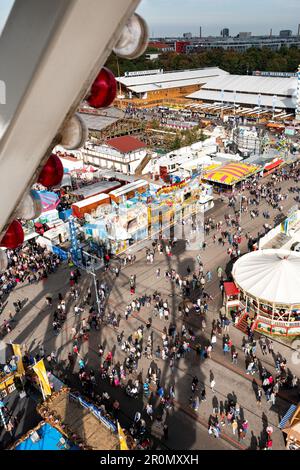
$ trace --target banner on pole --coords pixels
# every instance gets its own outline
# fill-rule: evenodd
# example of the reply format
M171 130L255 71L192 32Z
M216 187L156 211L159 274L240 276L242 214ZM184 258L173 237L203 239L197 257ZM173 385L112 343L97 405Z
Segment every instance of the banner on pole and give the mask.
M22 358L21 348L19 344L12 344L13 352L17 359L17 370L18 374L23 375L25 375L25 371Z
M127 444L126 437L123 430L118 422L117 424L118 428L118 434L120 445L120 450L129 450Z
M51 389L48 378L44 363L42 359L36 363L33 367L33 369L37 375L39 379L42 390L44 396L51 396Z

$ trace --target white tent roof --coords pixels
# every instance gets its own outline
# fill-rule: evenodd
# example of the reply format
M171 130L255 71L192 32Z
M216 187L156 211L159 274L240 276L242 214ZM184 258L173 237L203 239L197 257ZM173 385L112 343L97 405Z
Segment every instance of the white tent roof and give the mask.
M229 74L209 79L201 89L187 96L189 98L212 101L220 100L224 102L239 103L246 105L258 105L258 95L261 94L261 106L265 106L272 107L275 102L276 108L296 108L296 100L297 78L263 77L240 75L229 75ZM273 95L276 95L276 100L274 101Z
M271 303L284 304L289 305L296 304L300 305L300 253L287 250L266 249L252 252L246 254L236 261L233 267L232 273L235 281L238 286L252 296Z
M250 93L238 93L225 91L223 95L223 102L227 102L239 104L244 105L257 105L258 101L258 94ZM187 96L187 98L212 101L220 100L221 94L221 90L206 90L203 86L203 88ZM294 99L289 97L277 97L276 102L276 107L278 108L291 109L296 107L296 103ZM262 107L266 106L271 108L273 105L273 97L269 95L261 95L261 105ZM249 110L250 113L254 110ZM216 106L211 106L212 108Z
M130 90L136 93L142 93L159 90L183 87L195 85L201 85L206 82L207 78L203 77L199 77L194 79L186 79L173 81L153 83L149 84L145 84L130 86L126 87Z
M127 87L130 87L138 85L154 84L166 82L186 80L188 81L192 79L205 79L205 83L209 77L210 78L222 75L227 75L229 73L217 67L208 67L206 68L190 70L184 70L172 72L167 72L159 74L152 74L136 76L126 76L116 77L116 80Z
M284 97L290 97L296 93L297 83L297 78L295 77L290 78L270 77L262 77L243 75L231 75L224 75L210 79L203 88L207 90L215 90L234 91L242 93L244 92L257 94L259 93L273 96L274 95L278 95Z

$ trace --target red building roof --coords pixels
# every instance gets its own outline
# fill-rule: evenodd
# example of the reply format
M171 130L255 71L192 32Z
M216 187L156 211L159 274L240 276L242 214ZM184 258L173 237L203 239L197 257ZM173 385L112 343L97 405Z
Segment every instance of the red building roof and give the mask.
M148 44L148 48L165 49L169 49L174 47L173 44L166 43L155 41L150 41Z
M105 144L110 146L122 153L127 153L135 151L146 147L147 145L143 142L136 138L131 136L120 136L122 137L117 137L110 139L105 142Z
M224 287L225 293L228 297L231 296L238 295L240 291L239 290L236 286L234 282L224 282Z

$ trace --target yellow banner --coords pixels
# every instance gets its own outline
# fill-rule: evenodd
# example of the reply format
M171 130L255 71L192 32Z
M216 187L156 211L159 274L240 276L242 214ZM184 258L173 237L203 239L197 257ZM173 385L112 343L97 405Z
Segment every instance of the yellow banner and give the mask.
M19 344L12 344L13 352L14 354L17 358L17 373L20 375L25 375L25 370L23 364L22 357L21 348Z
M8 387L14 383L14 375L10 375L2 381L0 383L0 391L4 390Z
M33 367L33 369L36 373L39 379L41 387L42 387L43 394L45 397L51 395L51 389L48 378L44 363L42 359L36 363Z
M129 450L127 444L126 437L123 430L118 421L117 426L118 424L118 434L120 445L120 450Z

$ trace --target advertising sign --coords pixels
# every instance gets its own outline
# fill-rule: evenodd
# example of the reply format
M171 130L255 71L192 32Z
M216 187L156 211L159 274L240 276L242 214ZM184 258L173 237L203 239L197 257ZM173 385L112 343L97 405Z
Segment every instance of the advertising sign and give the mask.
M297 75L296 73L282 72L278 72L260 71L253 71L252 75L257 76L272 77L276 77L287 78L296 77Z
M161 74L163 73L163 69L156 69L154 70L136 71L129 72L125 72L124 75L126 77L142 76L156 74Z

